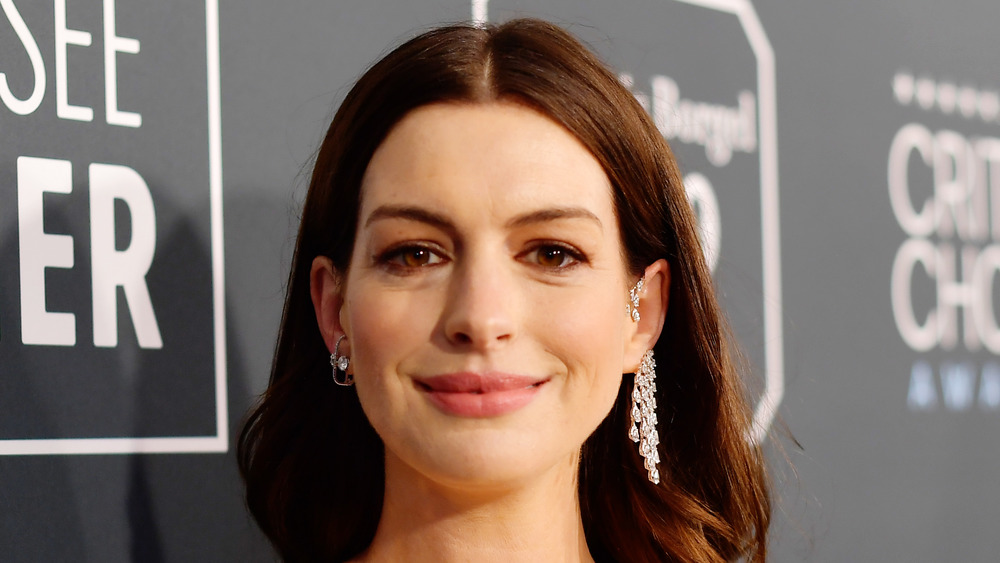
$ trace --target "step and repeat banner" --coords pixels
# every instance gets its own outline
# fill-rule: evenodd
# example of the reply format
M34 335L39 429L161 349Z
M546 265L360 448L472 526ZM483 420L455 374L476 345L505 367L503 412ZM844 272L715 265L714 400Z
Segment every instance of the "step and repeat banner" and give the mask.
M0 561L270 561L275 559L243 507L231 442L243 414L266 383L297 219L313 154L340 100L361 71L393 45L434 24L458 20L499 21L527 15L558 21L587 42L614 67L677 154L722 302L746 354L757 438L765 439L774 460L776 507L771 556L774 561L995 561L1000 550L1000 443L1000 41L995 32L1000 6L988 0L801 3L785 0L631 0L625 2L552 0L291 1L223 0L0 0L0 540Z

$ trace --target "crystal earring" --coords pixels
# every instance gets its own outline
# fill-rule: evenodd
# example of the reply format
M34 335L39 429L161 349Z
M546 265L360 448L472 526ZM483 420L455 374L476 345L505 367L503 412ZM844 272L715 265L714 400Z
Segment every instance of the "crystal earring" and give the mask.
M644 459L644 465L648 473L649 480L655 484L659 484L660 478L657 466L660 460L658 452L659 439L657 429L656 405L655 362L652 350L648 350L643 357L638 371L635 376L635 382L632 393L631 424L629 436L632 441L639 443L639 451Z
M644 285L644 278L640 278L634 287L630 289L629 296L630 302L626 304L626 310L629 314L634 322L638 322L640 319L640 315L638 309L639 297Z
M352 386L354 383L353 375L346 373L351 360L346 356L339 355L339 348L346 335L342 335L336 343L334 352L330 355L330 363L332 367L332 378L337 385L344 386ZM338 372L343 372L343 380L338 379Z

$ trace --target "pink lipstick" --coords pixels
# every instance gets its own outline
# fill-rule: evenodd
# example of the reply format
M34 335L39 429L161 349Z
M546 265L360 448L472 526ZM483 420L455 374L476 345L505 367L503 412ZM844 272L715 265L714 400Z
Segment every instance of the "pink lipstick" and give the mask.
M547 379L501 373L480 373L462 372L417 379L413 380L417 388L424 393L430 402L445 413L457 416L476 418L499 416L520 409L532 400Z

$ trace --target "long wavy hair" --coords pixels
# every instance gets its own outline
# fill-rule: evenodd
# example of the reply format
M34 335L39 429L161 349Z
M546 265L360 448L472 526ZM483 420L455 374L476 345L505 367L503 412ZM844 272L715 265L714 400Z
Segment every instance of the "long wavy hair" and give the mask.
M637 277L653 262L664 257L671 265L670 306L657 344L660 485L650 483L637 450L627 436L633 377L624 377L614 407L582 447L578 481L580 506L589 549L598 561L764 561L770 516L768 475L760 448L748 440L751 419L740 375L731 357L731 344L698 239L695 220L672 153L645 111L616 77L592 52L561 28L539 20L521 19L494 26L453 25L429 31L401 45L371 67L345 97L320 147L304 205L268 389L248 416L238 440L238 459L250 511L285 561L342 561L362 553L372 541L380 518L384 489L384 445L364 416L355 390L335 387L310 297L310 267L316 256L329 256L338 271L348 270L358 219L361 180L373 153L397 122L416 107L442 102L478 104L509 100L530 107L565 127L589 149L610 179L627 269Z

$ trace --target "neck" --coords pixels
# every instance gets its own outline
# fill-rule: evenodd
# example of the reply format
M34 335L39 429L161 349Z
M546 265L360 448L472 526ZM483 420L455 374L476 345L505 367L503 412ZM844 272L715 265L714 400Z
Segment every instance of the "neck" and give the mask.
M577 490L577 457L529 481L482 489L437 483L416 472L386 451L386 487L382 514L374 540L361 559L368 562L389 561L499 561L510 563L519 561L592 562L584 534Z

